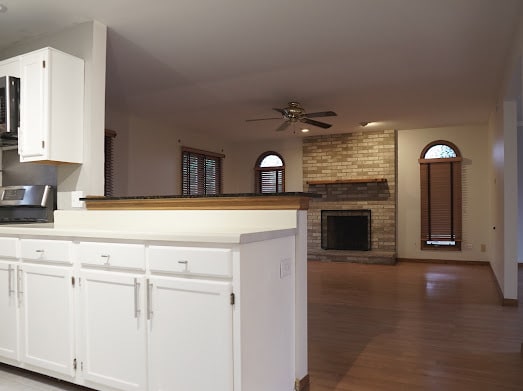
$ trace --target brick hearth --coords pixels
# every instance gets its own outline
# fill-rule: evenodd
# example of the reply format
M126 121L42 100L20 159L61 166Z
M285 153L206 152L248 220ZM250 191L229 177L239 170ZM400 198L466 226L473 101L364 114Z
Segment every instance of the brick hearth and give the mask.
M303 150L304 189L309 192L320 194L322 198L315 198L311 200L308 216L308 259L368 263L394 264L396 257L396 131L379 131L308 137L304 139ZM371 251L322 250L321 245L321 210L348 210L350 209L370 209L372 214L371 227ZM355 180L360 182L350 182Z

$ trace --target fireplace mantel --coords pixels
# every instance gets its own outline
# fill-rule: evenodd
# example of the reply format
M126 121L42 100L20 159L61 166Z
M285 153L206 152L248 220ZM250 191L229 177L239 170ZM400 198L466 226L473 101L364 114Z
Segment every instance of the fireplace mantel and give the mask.
M349 178L345 179L321 180L312 180L305 182L309 185L323 185L342 184L346 184L369 183L380 183L387 182L387 178L362 178L350 179Z

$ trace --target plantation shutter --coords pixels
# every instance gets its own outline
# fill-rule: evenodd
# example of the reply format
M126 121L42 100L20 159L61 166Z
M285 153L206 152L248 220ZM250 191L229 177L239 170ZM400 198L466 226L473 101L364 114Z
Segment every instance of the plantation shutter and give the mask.
M283 192L284 175L284 171L280 169L269 169L265 170L260 168L258 173L260 177L258 181L259 190L258 188L256 192L265 193Z
M461 215L462 211L461 198L461 158L452 158L450 159L429 159L431 160L420 159L421 209L421 241L451 241L462 242L462 234Z
M224 155L210 152L197 150L189 148L182 148L182 195L213 195L221 193L222 185L222 177L221 173L222 169L221 161Z

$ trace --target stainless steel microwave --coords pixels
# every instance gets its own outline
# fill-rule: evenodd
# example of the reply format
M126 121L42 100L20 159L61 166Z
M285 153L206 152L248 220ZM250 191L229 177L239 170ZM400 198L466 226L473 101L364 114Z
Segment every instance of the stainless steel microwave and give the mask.
M0 77L0 138L16 138L17 136L20 120L20 78L9 76Z

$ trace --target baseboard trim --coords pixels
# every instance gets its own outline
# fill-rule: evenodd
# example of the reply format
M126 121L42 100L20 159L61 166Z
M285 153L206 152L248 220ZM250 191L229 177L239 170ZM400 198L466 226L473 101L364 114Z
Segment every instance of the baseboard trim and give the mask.
M488 263L490 271L496 287L501 303L502 306L511 307L518 307L518 303L519 304L517 299L509 299L504 297L503 291L500 286L495 274L494 270L492 268L492 264Z
M296 379L295 386L295 390L298 391L309 391L310 389L310 378L308 374L300 380L298 379Z
M397 262L420 263L443 264L459 265L474 266L488 266L491 264L487 261L481 261L459 260L433 259L428 259L406 258L397 258Z

